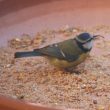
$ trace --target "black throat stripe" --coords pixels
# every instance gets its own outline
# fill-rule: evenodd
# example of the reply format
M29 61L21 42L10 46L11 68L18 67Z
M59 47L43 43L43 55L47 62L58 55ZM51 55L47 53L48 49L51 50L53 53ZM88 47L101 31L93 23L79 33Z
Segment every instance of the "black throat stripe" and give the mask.
M75 39L76 42L81 50L85 52L85 53L90 51L92 48L89 49L89 50L83 47L83 45L84 43L79 42Z

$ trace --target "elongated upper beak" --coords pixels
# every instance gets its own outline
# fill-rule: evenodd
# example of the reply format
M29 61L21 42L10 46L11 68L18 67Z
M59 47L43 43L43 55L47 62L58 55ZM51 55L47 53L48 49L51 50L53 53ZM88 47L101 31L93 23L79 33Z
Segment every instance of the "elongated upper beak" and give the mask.
M104 38L104 36L98 35L94 35L93 38L93 40L96 40L100 38L100 37Z

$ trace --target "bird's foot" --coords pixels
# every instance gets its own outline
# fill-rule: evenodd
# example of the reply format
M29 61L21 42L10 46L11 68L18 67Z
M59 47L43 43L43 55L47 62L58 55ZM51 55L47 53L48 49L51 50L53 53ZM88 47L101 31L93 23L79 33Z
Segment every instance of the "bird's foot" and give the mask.
M78 70L71 68L67 68L63 70L66 72L72 74L80 74L82 73Z

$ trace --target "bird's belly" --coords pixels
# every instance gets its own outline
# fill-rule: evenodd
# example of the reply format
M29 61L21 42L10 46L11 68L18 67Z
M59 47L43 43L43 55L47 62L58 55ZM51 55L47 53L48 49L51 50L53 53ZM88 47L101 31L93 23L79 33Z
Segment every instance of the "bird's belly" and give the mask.
M72 67L76 66L81 63L86 59L89 54L87 52L86 54L82 54L76 61L70 62L69 62L65 60L60 60L56 58L52 57L50 57L48 58L51 64L53 64L53 65L58 67L61 68L65 68Z

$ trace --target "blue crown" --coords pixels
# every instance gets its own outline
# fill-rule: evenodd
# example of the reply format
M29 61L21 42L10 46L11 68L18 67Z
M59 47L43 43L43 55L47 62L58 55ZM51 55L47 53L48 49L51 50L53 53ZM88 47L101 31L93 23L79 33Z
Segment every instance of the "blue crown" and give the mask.
M92 36L88 33L82 33L76 37L76 40L82 43L86 42L94 37Z

